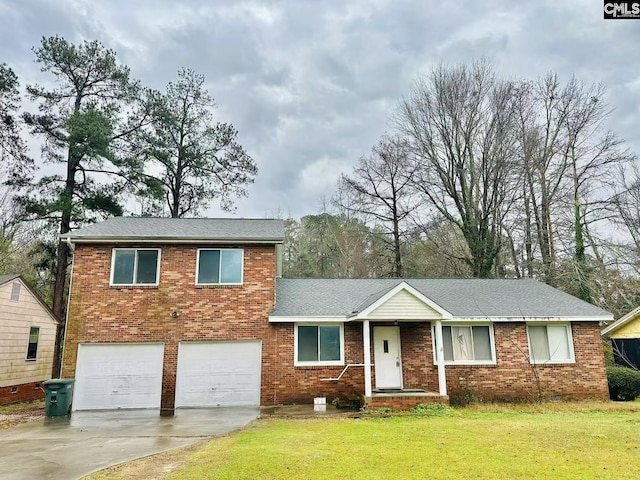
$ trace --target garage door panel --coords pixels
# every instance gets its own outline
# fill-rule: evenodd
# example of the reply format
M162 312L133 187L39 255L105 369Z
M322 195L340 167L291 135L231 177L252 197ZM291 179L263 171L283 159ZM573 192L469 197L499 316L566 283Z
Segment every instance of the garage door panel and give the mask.
M256 341L245 341L243 342L181 342L179 348L176 387L176 407L198 407L252 405L260 405L261 343Z
M163 344L79 344L73 406L74 410L131 408L160 408L164 348Z

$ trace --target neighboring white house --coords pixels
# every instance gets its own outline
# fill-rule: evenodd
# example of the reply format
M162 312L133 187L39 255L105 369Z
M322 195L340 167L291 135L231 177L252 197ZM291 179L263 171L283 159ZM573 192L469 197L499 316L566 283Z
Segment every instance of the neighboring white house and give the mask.
M42 382L51 378L56 333L58 321L52 311L19 275L0 275L0 404L14 403L43 397Z

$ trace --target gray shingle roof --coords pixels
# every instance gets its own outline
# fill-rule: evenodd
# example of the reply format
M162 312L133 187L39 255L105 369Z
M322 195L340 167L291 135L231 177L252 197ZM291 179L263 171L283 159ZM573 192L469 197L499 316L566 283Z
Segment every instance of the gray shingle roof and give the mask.
M87 226L60 236L62 240L69 238L73 241L95 242L99 241L120 240L128 241L145 240L185 241L194 240L219 241L248 241L253 242L264 241L278 243L284 240L284 221L276 219L191 218L187 218L123 217L115 217L105 221Z
M285 316L351 316L365 309L398 284L404 281L455 317L541 317L592 318L612 319L611 314L599 308L538 281L529 279L404 279L387 278L383 279L278 279L276 286L276 309L271 313L272 317Z
M17 274L8 274L6 275L0 275L0 285L3 285L8 282L14 279L19 277L19 275Z

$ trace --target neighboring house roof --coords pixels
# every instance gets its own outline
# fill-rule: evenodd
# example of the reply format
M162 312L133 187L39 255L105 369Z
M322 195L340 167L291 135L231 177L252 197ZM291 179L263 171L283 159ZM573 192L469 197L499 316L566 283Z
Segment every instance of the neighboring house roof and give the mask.
M637 307L613 323L607 326L602 330L601 335L609 335L616 332L619 329L638 318L640 314L640 307Z
M613 319L611 314L599 308L533 279L402 279L394 278L372 279L285 279L276 279L276 308L269 317L354 317L403 282L419 292L454 317L463 318L525 317L606 320Z
M62 240L68 239L73 242L93 243L104 242L136 242L140 241L193 242L201 241L212 242L219 242L282 243L284 239L284 221L277 219L240 219L218 218L166 218L144 217L115 217L102 222L93 224L60 236Z
M0 275L0 287L11 281L18 279L23 286L29 290L29 291L42 307L51 317L55 322L60 323L60 321L57 317L52 310L40 296L37 292L34 291L21 275L15 274L10 274L6 275Z
M16 278L20 277L20 275L14 274L9 274L7 275L0 275L0 286L1 286L10 281Z

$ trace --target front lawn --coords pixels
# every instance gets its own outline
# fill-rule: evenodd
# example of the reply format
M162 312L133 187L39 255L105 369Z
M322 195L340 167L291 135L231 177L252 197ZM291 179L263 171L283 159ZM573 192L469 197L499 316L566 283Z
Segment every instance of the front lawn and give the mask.
M154 478L185 479L322 479L331 478L354 479L515 479L586 479L591 478L640 479L640 410L638 404L613 404L577 404L513 407L490 406L456 410L443 416L305 420L273 419L261 420L246 430L185 450L152 457L104 472L91 478L136 478L136 471L147 475L154 469Z

